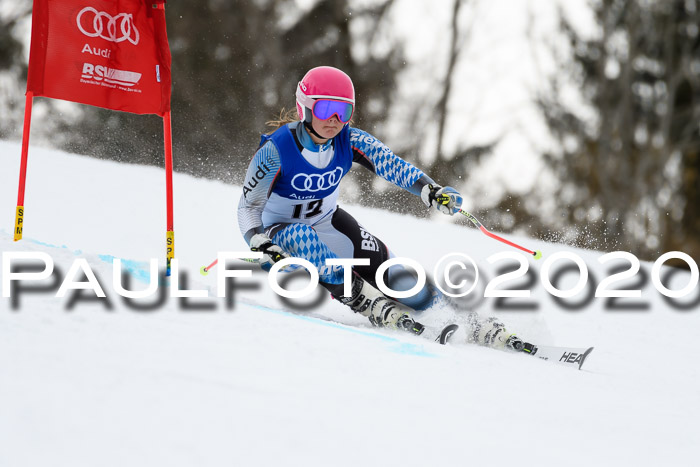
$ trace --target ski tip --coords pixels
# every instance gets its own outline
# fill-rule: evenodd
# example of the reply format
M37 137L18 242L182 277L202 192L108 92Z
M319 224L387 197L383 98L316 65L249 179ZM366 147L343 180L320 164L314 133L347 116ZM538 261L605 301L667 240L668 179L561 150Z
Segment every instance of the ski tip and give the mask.
M594 347L589 347L584 353L582 356L581 360L580 360L578 369L581 370L582 367L588 356L594 349Z
M457 324L451 324L443 328L436 340L439 344L444 345L448 342L450 338L459 327Z

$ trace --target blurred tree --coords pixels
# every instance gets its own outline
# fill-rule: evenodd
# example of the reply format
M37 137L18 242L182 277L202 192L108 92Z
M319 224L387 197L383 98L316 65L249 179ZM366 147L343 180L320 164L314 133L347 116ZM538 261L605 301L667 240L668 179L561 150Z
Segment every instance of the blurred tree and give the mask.
M438 183L458 188L468 180L469 168L479 163L482 157L491 153L498 141L494 140L482 145L469 145L460 147L452 151L445 150L446 124L450 115L449 103L454 93L453 83L458 82L457 66L463 50L467 49L470 41L473 22L478 20L473 10L469 15L460 15L468 1L464 0L454 0L449 17L449 41L444 49L446 53L446 65L442 77L434 76L433 96L415 96L415 110L405 132L406 138L394 150L405 159L413 162ZM418 217L425 217L435 214L434 210L429 210L421 203L416 201L414 196L406 191L386 186L381 187L390 195L384 196L380 205L384 208L411 214ZM434 157L428 161L419 159L415 154L420 150L426 136L435 132L435 144ZM437 74L432 70L425 70L430 77ZM366 190L367 196L372 196L373 190Z
M661 2L641 0L597 0L590 3L598 23L598 32L591 37L584 37L562 11L560 26L569 42L572 60L562 59L560 65L563 72L552 78L552 95L542 95L539 102L550 128L561 143L561 152L546 155L561 184L558 193L560 215L548 221L551 227L578 226L576 240L582 245L591 244L599 248L628 250L643 258L654 259L663 251L680 250L700 259L700 194L698 190L700 167L700 133L698 125L700 114L700 37L698 33L700 1L696 0L672 0ZM570 90L566 82L580 86L580 103L573 105L565 97Z
M29 54L27 37L31 26L32 0L0 0L0 116L0 139L21 139L23 126L27 72L27 58ZM48 144L56 148L68 140L70 135L61 132L62 125L69 121L75 122L75 105L50 99L39 98L34 100L32 116L33 123L31 143L35 145Z
M332 65L343 69L353 78L357 96L357 111L354 116L354 124L382 138L382 126L387 118L397 86L397 76L406 64L401 46L388 29L392 23L387 19L395 0L379 0L372 2L318 0L303 8L296 0L231 0L208 0L197 4L168 2L166 12L173 63L173 100L174 162L176 171L232 182L240 182L267 121L276 116L283 107L294 108L294 92L297 82L309 68L320 65ZM64 107L62 115L51 114L55 119L33 126L37 133L46 128L53 145L72 152L126 162L161 166L163 162L162 122L157 116L142 116L85 106ZM439 100L415 113L429 116L430 122L416 120L416 125L406 132L409 136L396 151L409 160L416 159L417 145L426 132L436 130L439 134L436 160L419 166L445 184L459 184L469 164L491 150L492 145L459 149L456 154L444 152L442 142L456 64L469 32L458 28L458 13L467 0L455 0L453 7L451 41L444 50L448 53L447 66L436 90ZM361 169L352 171L344 190L353 201L423 215L427 212L413 197L402 190L382 185L388 196L376 197L376 177ZM27 74L21 49L17 41L11 63ZM22 100L17 100L15 128L21 127ZM53 108L56 101L40 98L35 104ZM25 18L31 11L31 1L23 0ZM26 76L14 80L24 86Z
M379 55L370 53L358 58L354 48L371 43L391 0L360 8L351 8L349 1L318 0L308 9L303 9L293 0L278 1L210 0L201 3L169 2L166 8L169 39L172 55L173 92L172 96L175 170L231 182L241 182L248 163L257 147L260 133L266 131L265 122L278 115L281 107L294 108L296 84L310 67L332 65L341 68L353 77L359 98L356 122L369 127L385 118L396 73L403 64L398 47L392 47L389 54ZM162 166L162 126L160 118L139 116L86 107L79 125L64 128L74 136L65 149L98 157ZM351 34L352 24L357 24L367 34Z
M24 62L24 47L18 36L18 25L31 14L31 2L25 2L12 3L5 1L0 1L0 113L3 117L0 121L0 138L16 137L21 131L24 99L22 98L26 81L27 66Z

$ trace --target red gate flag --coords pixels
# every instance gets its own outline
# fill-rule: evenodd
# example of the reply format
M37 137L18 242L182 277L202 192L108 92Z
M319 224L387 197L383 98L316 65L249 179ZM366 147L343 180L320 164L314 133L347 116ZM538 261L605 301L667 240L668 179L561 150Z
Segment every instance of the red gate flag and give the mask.
M23 236L25 191L32 104L34 96L42 96L139 114L157 114L163 118L165 151L167 236L166 241L167 275L170 275L170 263L174 255L172 159L172 133L170 109L171 87L171 59L167 36L164 7L165 0L34 0L33 5L31 46L28 73L25 112L14 240L19 241Z
M28 74L27 93L139 114L156 114L163 116L170 111L171 81L171 58L167 37L164 8L165 0L33 0L32 36Z

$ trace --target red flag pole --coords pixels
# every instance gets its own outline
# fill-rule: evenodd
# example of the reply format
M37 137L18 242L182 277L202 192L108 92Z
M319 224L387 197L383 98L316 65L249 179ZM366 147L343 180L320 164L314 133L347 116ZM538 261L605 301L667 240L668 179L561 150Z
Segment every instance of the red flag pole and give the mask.
M165 161L166 183L167 226L166 245L166 275L170 277L171 265L171 261L174 256L174 245L173 194L173 177L172 173L173 169L172 158L172 136L171 117L170 110L163 115L164 133Z
M14 234L14 241L18 241L22 239L23 227L24 203L26 177L28 154L28 147L30 132L31 117L33 100L33 92L27 90L25 105L25 113L23 129L21 160L19 179L18 198L16 212L16 218Z

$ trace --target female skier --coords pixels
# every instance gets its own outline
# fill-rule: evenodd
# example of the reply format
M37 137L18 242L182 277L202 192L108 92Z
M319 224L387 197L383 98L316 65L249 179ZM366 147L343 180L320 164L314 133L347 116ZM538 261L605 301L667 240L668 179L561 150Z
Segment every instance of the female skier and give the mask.
M412 298L393 300L376 289L375 274L378 266L394 255L384 243L365 229L347 212L338 206L339 184L355 162L388 181L418 196L427 207L434 208L447 215L452 215L461 207L462 197L454 188L441 186L420 170L396 155L380 141L365 131L349 126L355 108L355 94L351 78L338 68L323 66L309 70L298 84L296 91L296 107L299 120L284 124L270 135L263 135L258 149L248 168L238 209L239 228L252 251L262 252L261 267L267 271L276 262L289 256L307 259L319 270L319 282L339 301L367 317L374 326L397 328L420 335L425 328L411 317L412 310L421 311L430 307L439 297L439 292L431 285ZM517 347L518 338L507 335L503 325L495 319L479 320L474 313L470 320L469 340L497 347ZM328 258L369 258L369 266L353 266L351 297L343 296L344 278L342 267L325 265ZM383 279L392 290L407 290L415 284L405 284L407 275L401 266L391 266Z

